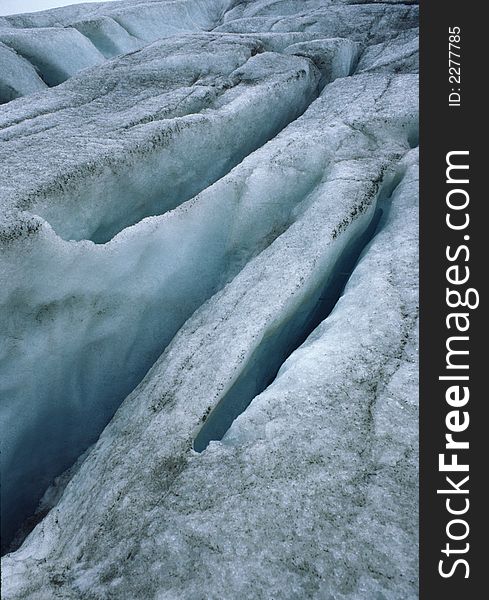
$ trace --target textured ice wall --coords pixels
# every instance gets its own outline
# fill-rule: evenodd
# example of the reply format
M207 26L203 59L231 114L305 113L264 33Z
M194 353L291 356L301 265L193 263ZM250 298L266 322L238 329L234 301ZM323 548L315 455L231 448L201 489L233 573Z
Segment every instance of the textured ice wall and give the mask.
M0 41L32 64L47 85L52 86L58 85L80 70L103 62L104 58L91 42L74 29L44 28L42 29L20 29L0 31Z
M89 78L74 78L58 93L50 93L46 101L48 112L25 119L25 105L12 106L0 121L3 127L2 138L9 143L1 153L5 167L13 167L22 156L28 161L34 143L39 149L49 139L50 155L40 154L37 164L22 179L5 182L19 209L28 209L46 218L64 239L88 239L104 243L124 228L148 216L173 208L212 183L302 112L317 93L319 73L309 60L263 52L258 39L249 37L198 35L189 39L179 37L154 44L139 52L94 70ZM333 76L347 75L350 64L346 60L342 68L335 68ZM27 147L26 137L32 142Z
M54 580L67 597L104 595L108 579L114 597L157 597L157 593L191 598L200 593L209 598L217 587L225 597L261 597L268 593L285 598L332 593L339 598L362 598L381 593L387 598L416 598L416 432L416 362L413 329L416 313L416 215L414 207L417 185L414 170L410 170L392 201L400 204L367 254L334 314L285 365L273 386L249 408L230 430L224 445L213 445L197 458L187 450L204 417L246 362L246 349L260 342L266 329L287 321L288 306L282 303L310 272L302 266L311 264L310 237L301 235L319 215L315 211L299 231L246 267L227 289L190 319L139 389L127 400L67 490L61 502L29 539L25 548L5 562L12 577L6 588L7 597L29 597ZM289 255L304 256L303 264ZM263 304L273 298L273 307Z
M236 7L210 2L123 2L125 43L138 39L142 49L109 61L111 42L118 53L120 16L94 4L19 18L8 25L20 29L71 26L91 39L104 63L82 71L55 88L9 102L0 112L1 194L1 331L0 382L2 394L2 507L7 540L33 511L45 488L91 444L96 444L69 484L61 500L17 552L4 561L6 598L178 597L212 596L222 589L225 597L364 597L408 598L415 597L416 515L402 516L415 464L393 462L393 477L370 493L368 486L378 463L367 453L377 442L364 410L379 403L391 373L413 357L411 324L415 314L415 221L392 212L371 247L386 239L359 294L349 293L352 309L312 361L338 359L309 379L301 374L304 362L283 379L303 350L293 350L310 329L315 307L332 289L343 254L362 243L380 201L399 202L411 216L416 194L411 147L417 143L416 6L373 3L262 1L236 3ZM220 444L212 443L198 458L190 450L203 425L219 418L217 407L255 362L265 375L245 396L251 403ZM260 417L267 432L266 414L285 412L266 445L241 425L254 413L264 387L291 353L272 388L287 386ZM332 442L317 459L314 427L326 432L329 406L341 400L355 425L347 435L340 415L331 430ZM378 299L390 313L388 336L377 332ZM415 412L398 429L409 432L407 452L414 453ZM395 428L379 446L391 458L400 440ZM409 576L403 579L390 555L407 554ZM359 514L355 498L373 493L368 512ZM125 402L98 441L101 430L151 366L149 374ZM313 531L324 533L323 545L317 543L302 511L307 509ZM330 330L329 317L304 346ZM391 391L402 405L407 384ZM386 494L392 501L386 514L378 501ZM350 552L350 545L364 545L370 551ZM365 378L349 376L355 363ZM349 442L335 449L336 434ZM298 423L308 405L311 419ZM299 484L281 476L289 469ZM391 366L382 371L377 356ZM340 470L328 466L337 457ZM371 515L373 526L361 525Z

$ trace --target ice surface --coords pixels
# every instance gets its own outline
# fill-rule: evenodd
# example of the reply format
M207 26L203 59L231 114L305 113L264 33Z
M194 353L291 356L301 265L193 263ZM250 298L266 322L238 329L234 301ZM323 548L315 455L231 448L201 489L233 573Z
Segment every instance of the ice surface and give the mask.
M268 35L269 40L273 45L273 35L281 35L304 36L298 42L317 37L343 37L353 40L383 43L392 31L417 26L417 2L386 3L351 2L334 2L322 0L301 1L301 11L297 11L297 1L251 2L236 2L232 0L125 0L114 3L102 3L89 6L75 5L28 15L15 15L0 19L0 38L5 37L8 44L30 61L49 86L56 85L87 66L100 63L101 57L111 58L122 53L130 52L161 38L180 34L215 30ZM412 56L416 49L415 44L403 50ZM21 95L31 93L32 88L27 86Z
M8 505L7 498L15 493L13 506L18 514L22 498L35 498L50 480L95 439L122 399L138 382L188 316L207 298L223 285L254 255L276 238L300 213L300 204L317 193L316 186L329 171L334 149L347 145L371 151L363 136L356 138L344 123L325 130L325 124L338 119L332 107L363 91L373 78L365 103L383 93L388 80L366 76L330 90L325 99L312 105L305 115L223 179L178 210L131 227L104 246L67 243L57 237L49 226L44 225L28 245L22 237L13 244L5 263L2 303L6 308L3 324L9 340L4 349L2 388L11 405L3 410L9 433L4 441L3 466L13 474L4 487L4 511ZM364 161L357 176L364 179L370 173L373 180L408 147L407 135L416 125L415 113L410 105L392 116L376 107L376 118L391 122L399 134L383 144L382 152L370 166ZM18 406L33 406L25 420L17 421ZM16 306L22 318L12 323L8 308ZM23 248L20 258L23 269L23 282L17 279L19 246ZM50 277L39 279L34 274L48 271ZM42 442L42 448L33 459L33 452ZM42 373L36 368L43 356ZM70 389L70 402L66 402L66 389ZM65 344L69 330L70 345Z
M418 6L406 3L397 5L384 3L359 3L354 1L350 4L341 2L317 0L301 2L299 9L297 3L287 0L272 2L252 2L239 3L235 9L226 13L222 24L214 29L219 31L242 32L262 31L285 32L299 31L309 33L320 33L325 37L345 37L355 41L367 41L369 45L381 42L400 30L418 27Z
M413 3L179 0L126 1L71 7L0 20L0 35L30 44L52 30L51 42L35 45L37 54L73 67L64 83L32 93L33 61L3 49L25 66L12 81L17 97L0 108L0 309L0 378L2 442L2 521L7 542L18 532L17 543L40 520L20 549L2 560L3 592L8 599L257 598L411 599L416 597L417 516L412 508L416 503L416 196L417 90L417 6ZM219 410L240 382L245 382L227 420L219 423L223 442L213 442L200 454L191 450L201 431L220 420ZM97 64L84 68L54 46L67 35L79 62L88 56L76 50L79 39L97 55ZM359 251L372 235L379 206L385 211L381 226L356 267L338 260ZM338 277L351 279L336 306Z
M405 30L395 37L387 41L371 46L365 50L357 67L357 72L371 72L378 71L382 72L389 71L398 73L403 72L413 72L418 70L419 66L418 38L419 32L417 28Z
M88 78L75 78L44 100L49 110L40 114L32 114L25 104L13 107L0 118L2 140L8 141L1 150L4 169L25 157L27 161L35 146L40 151L37 163L22 180L12 180L9 201L17 200L19 208L26 208L46 218L63 238L106 242L124 228L147 216L161 213L187 200L224 174L250 152L261 145L291 120L300 115L317 92L319 73L307 59L260 51L260 41L248 37L196 35L189 39L179 37L163 41L95 70ZM46 143L50 144L50 154L40 152Z
M359 44L343 38L338 38L334 39L319 39L308 41L303 41L293 44L284 49L285 53L305 57L312 61L322 74L322 78L320 83L321 87L327 83L332 81L339 77L344 77L351 74L357 61L359 50Z
M75 5L38 13L11 16L0 19L0 40L30 62L49 86L57 85L86 67L98 64L105 59L133 51L151 42L183 32L196 32L212 30L219 22L226 8L231 4L231 0L132 0L86 6ZM23 88L21 94L6 96L7 100L33 92L32 86ZM4 70L2 53L0 55L0 72Z
M12 576L10 597L28 597L53 577L67 596L104 595L108 579L113 597L212 597L215 588L225 597L262 597L266 592L279 598L310 596L362 599L380 591L388 598L414 598L416 594L416 472L415 353L416 254L415 173L411 170L392 201L400 205L361 263L335 312L284 366L276 382L252 404L231 430L225 444L212 444L201 456L189 454L188 447L202 417L246 361L247 349L264 336L277 306L283 306L278 322L286 318L291 290L307 295L299 280L310 277L313 262L309 249L313 238L331 247L318 230L301 242L302 234L318 217L317 211L301 224L244 269L225 290L190 319L137 391L128 398L66 490L60 503L39 526L23 548L5 562ZM290 256L305 256L302 265ZM273 299L273 306L264 304L262 298Z
M117 55L129 52L140 48L144 45L142 41L132 35L111 17L100 17L95 19L75 22L73 26L91 41L96 48L107 58L111 58Z

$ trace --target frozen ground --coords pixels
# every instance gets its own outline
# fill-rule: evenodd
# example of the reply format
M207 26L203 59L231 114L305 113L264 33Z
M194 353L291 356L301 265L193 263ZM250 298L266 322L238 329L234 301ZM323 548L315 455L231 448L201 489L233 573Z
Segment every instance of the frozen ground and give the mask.
M417 3L310 0L127 0L76 6L0 19L0 207L0 380L2 443L2 538L7 555L2 560L2 592L6 599L249 599L402 600L417 598Z

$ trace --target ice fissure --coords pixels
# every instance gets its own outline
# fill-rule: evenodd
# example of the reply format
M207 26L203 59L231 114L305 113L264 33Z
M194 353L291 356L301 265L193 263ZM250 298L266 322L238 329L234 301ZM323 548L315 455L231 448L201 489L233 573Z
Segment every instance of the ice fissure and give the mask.
M123 0L0 18L0 210L0 393L2 485L3 594L10 600L58 597L68 600L213 597L280 598L312 597L357 600L367 597L414 598L416 525L409 491L415 492L415 394L417 87L417 3L334 0Z
M347 243L334 263L330 265L327 273L318 288L310 291L310 295L304 299L304 303L297 307L293 314L281 315L281 321L275 325L270 332L265 332L262 340L244 366L243 370L229 390L209 415L204 415L204 424L195 438L193 448L198 452L203 452L210 442L222 439L234 421L249 405L254 398L266 389L275 378L281 366L294 350L298 348L316 328L331 313L345 286L362 251L374 237L384 211L379 207L363 219L363 226L354 232L354 238Z

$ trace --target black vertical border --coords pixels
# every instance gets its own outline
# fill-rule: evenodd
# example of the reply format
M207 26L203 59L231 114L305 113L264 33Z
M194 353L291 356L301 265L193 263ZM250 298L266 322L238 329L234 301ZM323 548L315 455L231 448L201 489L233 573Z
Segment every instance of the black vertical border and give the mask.
M420 35L421 76L420 81L420 285L420 523L420 600L451 599L477 600L486 595L485 577L489 577L489 548L486 542L487 528L486 511L489 507L489 493L484 490L489 470L489 435L486 406L489 400L483 377L484 369L489 373L489 353L485 342L489 332L483 286L489 277L488 254L484 234L488 192L484 179L489 173L489 148L482 148L482 139L487 135L488 87L487 44L489 40L489 24L484 15L484 5L473 0L453 1L421 0ZM439 560L445 557L441 552L448 540L445 529L450 518L445 507L445 497L438 495L435 490L444 488L445 475L438 472L438 454L444 451L446 427L445 416L449 409L445 401L446 382L439 382L437 377L445 372L447 330L445 320L447 312L445 297L447 284L445 272L448 265L445 254L447 245L458 246L463 235L450 232L445 223L446 211L446 153L453 150L469 150L470 183L466 188L470 194L470 226L467 232L470 236L470 286L479 289L481 305L475 310L470 310L469 350L470 374L469 428L464 434L471 447L459 456L470 462L469 489L470 509L466 516L471 529L466 541L471 545L466 557L470 566L469 579L464 578L465 568L458 568L452 577L444 579L438 573ZM449 27L461 27L461 107L449 107L448 98L451 87L448 77L448 46Z

